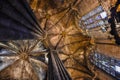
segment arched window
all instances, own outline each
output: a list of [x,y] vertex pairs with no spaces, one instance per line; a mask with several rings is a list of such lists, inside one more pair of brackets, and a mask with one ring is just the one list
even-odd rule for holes
[[118,79],[116,80],[120,80],[120,60],[116,59],[112,57],[107,56],[98,52],[95,52],[90,55],[90,59],[91,63],[92,63],[97,66],[97,67],[101,69],[110,75],[111,75],[116,78]]
[[108,23],[107,17],[107,13],[106,13],[101,5],[95,8],[95,9],[91,11],[87,14],[82,17],[80,21],[81,23],[82,21],[82,24],[80,23],[82,27],[85,27],[86,29],[90,29],[101,26],[101,29],[103,32],[106,31],[104,27],[107,27],[103,25],[107,25]]

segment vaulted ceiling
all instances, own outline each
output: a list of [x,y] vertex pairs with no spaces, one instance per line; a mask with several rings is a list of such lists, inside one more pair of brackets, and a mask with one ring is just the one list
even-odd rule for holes
[[93,71],[90,69],[91,67],[88,60],[88,56],[91,49],[94,48],[94,40],[89,36],[88,36],[86,32],[81,29],[80,29],[79,25],[79,21],[81,13],[79,12],[80,6],[82,0],[73,0],[69,1],[65,0],[64,1],[60,0],[56,1],[52,0],[54,1],[45,0],[47,1],[32,0],[34,1],[30,2],[31,6],[37,17],[39,21],[41,26],[45,31],[48,38],[47,38],[54,47],[55,45],[56,50],[60,53],[59,55],[60,57],[63,61],[65,66],[69,72],[73,79],[78,80],[86,77],[87,78],[92,79],[94,75],[94,71]]
[[[9,37],[8,36],[10,35],[0,37],[2,39],[6,37],[5,42],[1,42],[0,45],[2,47],[8,52],[17,54],[15,55],[5,55],[1,54],[0,56],[4,57],[8,56],[10,56],[6,58],[9,64],[9,57],[11,59],[17,60],[14,63],[10,62],[13,65],[11,65],[0,71],[0,77],[4,78],[9,77],[5,79],[20,79],[18,78],[25,79],[31,79],[38,80],[38,79],[42,80],[45,78],[47,78],[46,75],[47,70],[49,70],[48,65],[49,65],[48,61],[49,53],[54,52],[58,54],[60,56],[53,55],[57,57],[56,61],[60,66],[57,67],[62,70],[63,70],[65,65],[65,67],[72,78],[74,80],[94,80],[98,78],[98,77],[94,69],[96,67],[90,63],[89,59],[89,55],[92,50],[96,49],[96,47],[95,40],[84,30],[80,28],[79,21],[81,17],[99,4],[99,1],[93,0],[88,4],[92,6],[91,7],[90,10],[86,3],[86,2],[90,0],[36,0],[27,0],[34,14],[29,10],[27,12],[28,7],[24,4],[22,4],[26,2],[23,0],[18,2],[14,0],[13,4],[12,1],[8,0],[3,2],[10,5],[6,6],[2,5],[3,7],[0,14],[3,15],[7,15],[7,17],[3,16],[3,20],[7,21],[10,23],[6,25],[2,23],[5,23],[3,22],[0,23],[3,27],[5,26],[10,27],[9,25],[12,25],[14,30],[18,30],[18,33],[13,33],[13,36]],[[5,9],[9,7],[10,6],[11,11],[7,13],[10,10]],[[62,61],[64,65],[64,67],[62,64],[60,60],[59,60],[59,56]],[[7,30],[11,35],[12,31]],[[13,19],[11,21],[5,19],[9,19],[8,18]],[[18,27],[18,29],[15,28],[16,24]],[[63,71],[64,74],[62,76],[67,73]],[[37,19],[34,19],[36,15]],[[7,72],[11,72],[8,75]],[[13,21],[14,25],[13,26],[12,22]],[[28,39],[26,40],[21,40],[23,39]],[[0,4],[3,4],[1,1]],[[22,34],[26,34],[27,35],[22,35]],[[11,9],[11,5],[13,9]],[[16,16],[14,16],[15,14],[16,12]],[[19,39],[18,41],[18,37],[20,37]],[[29,59],[30,57],[30,61],[29,63]],[[21,4],[17,3],[20,2]],[[26,13],[29,12],[29,14]],[[18,4],[20,5],[15,5]],[[18,8],[20,7],[21,9]],[[13,13],[11,12],[14,11]],[[17,34],[20,33],[19,35]]]

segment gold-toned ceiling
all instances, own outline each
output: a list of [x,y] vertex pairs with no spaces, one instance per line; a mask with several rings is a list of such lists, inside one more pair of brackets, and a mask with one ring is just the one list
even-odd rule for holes
[[[38,20],[41,27],[45,33],[43,34],[42,41],[46,48],[49,47],[58,52],[61,59],[64,63],[64,64],[67,69],[73,80],[78,80],[87,79],[91,80],[95,78],[96,78],[96,74],[94,72],[94,66],[90,65],[89,61],[89,57],[88,57],[90,52],[94,47],[94,41],[91,37],[87,35],[87,33],[80,28],[79,25],[80,14],[79,9],[79,4],[80,4],[82,0],[29,0],[30,5]],[[21,41],[17,43],[12,43],[13,45],[10,45],[9,42],[7,48],[11,49],[11,46],[13,49],[11,50],[15,51],[16,49],[18,50],[17,55],[20,59],[20,61],[16,62],[13,65],[15,66],[9,66],[9,68],[6,68],[0,73],[2,78],[3,77],[9,76],[16,77],[16,75],[18,75],[17,78],[21,77],[26,78],[26,76],[28,77],[32,75],[31,79],[35,80],[39,79],[37,77],[31,68],[31,66],[29,62],[26,62],[29,56],[34,56],[34,57],[39,56],[41,55],[30,54],[31,51],[35,49],[35,47],[38,43],[35,42],[23,41],[24,44],[21,44]],[[40,68],[40,66],[43,70],[43,72],[46,71],[47,66],[45,64],[32,59],[34,63],[38,64],[37,67]],[[18,73],[14,74],[16,72],[17,68],[15,67],[20,66],[18,72],[23,71],[24,71],[23,73],[22,75]],[[7,72],[9,72],[10,70],[10,74],[6,75],[3,75]],[[26,66],[26,69],[24,70],[22,70],[25,66]],[[16,44],[17,44],[17,46],[16,46],[14,45]],[[21,45],[23,46],[18,46],[19,45]],[[30,46],[31,44],[32,46],[32,47]],[[23,64],[22,65],[22,66],[19,65]],[[31,65],[34,66],[34,65],[35,64]],[[25,71],[26,70],[28,70],[29,71]]]
[[[28,6],[25,0],[18,0],[14,0],[13,2],[10,0],[4,0],[3,3],[1,1],[2,6],[2,10],[0,13],[3,12],[1,17],[6,21],[2,20],[2,22],[4,22],[8,21],[8,24],[3,23],[2,25],[4,24],[8,27],[12,25],[7,19],[12,19],[14,23],[18,25],[17,20],[22,26],[24,23],[24,27],[21,31],[21,25],[17,30],[15,25],[13,29],[13,33],[15,27],[16,33],[18,33],[17,31],[20,31],[19,33],[21,33],[24,28],[26,29],[23,34],[26,34],[24,39],[28,39],[26,30],[34,37],[29,37],[29,39],[34,39],[32,40],[18,40],[18,38],[16,35],[20,36],[16,34],[12,36],[11,35],[9,40],[11,40],[11,36],[12,37],[16,40],[8,41],[0,42],[0,80],[42,80],[47,79],[52,73],[54,77],[54,75],[50,68],[52,64],[49,60],[50,59],[51,59],[50,55],[55,53],[55,56],[51,58],[57,60],[53,60],[53,64],[55,61],[57,65],[53,65],[59,68],[59,71],[63,71],[66,74],[64,71],[68,70],[69,73],[73,80],[103,80],[103,75],[105,74],[100,75],[99,71],[95,71],[96,67],[90,63],[89,59],[90,57],[90,53],[94,53],[97,49],[97,51],[107,55],[112,53],[112,57],[116,55],[119,59],[119,46],[115,47],[115,40],[112,42],[108,39],[110,34],[109,31],[107,31],[103,33],[100,28],[102,27],[96,28],[98,29],[94,31],[94,29],[89,30],[90,34],[80,28],[79,21],[81,17],[93,9],[98,6],[102,6],[107,12],[109,14],[110,3],[112,2],[112,6],[114,6],[116,2],[116,0],[66,0],[27,0],[29,3],[34,13],[28,13],[30,12],[26,10]],[[35,17],[30,14],[35,14],[38,20],[38,23]],[[111,42],[109,46],[108,44],[103,42]],[[107,78],[105,80],[111,80],[113,79]],[[4,17],[3,17],[2,17],[2,16],[4,12],[5,13]],[[10,17],[6,19],[6,15]],[[5,30],[4,34],[6,32],[6,28],[5,26]],[[65,75],[60,72],[62,74],[59,74],[64,76]],[[59,58],[58,56],[56,57],[57,54],[59,54]],[[48,71],[49,75],[46,75]],[[62,61],[64,63],[63,67]],[[64,66],[67,68],[65,70]],[[8,9],[9,7],[10,4],[10,9]],[[89,35],[92,34],[92,37]],[[25,10],[25,14],[23,13]],[[29,17],[26,15],[27,13]],[[110,45],[114,45],[111,47]],[[5,38],[7,38],[6,35]],[[93,38],[94,36],[95,40]],[[17,14],[14,13],[16,12]],[[57,77],[59,76],[58,74]]]
[[94,47],[94,40],[92,40],[90,36],[87,35],[83,30],[79,28],[79,22],[80,16],[79,9],[79,5],[82,0],[73,0],[67,1],[69,0],[63,0],[65,1],[60,0],[54,1],[56,0],[32,0],[31,4],[30,2],[32,8],[38,19],[40,24],[45,31],[49,40],[49,42],[53,45],[51,46],[55,46],[56,50],[60,53],[59,55],[63,61],[65,66],[74,80],[82,80],[83,77],[85,80],[85,77],[90,79],[94,78],[94,71],[92,70],[88,60],[88,56],[91,49],[92,48]]

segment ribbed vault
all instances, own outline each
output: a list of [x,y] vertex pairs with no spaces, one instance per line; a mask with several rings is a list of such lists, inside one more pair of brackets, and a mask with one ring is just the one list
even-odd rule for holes
[[81,1],[81,0],[66,1],[57,3],[54,3],[56,7],[53,7],[53,4],[48,4],[49,2],[49,0],[45,2],[45,1],[38,2],[40,3],[39,4],[35,4],[35,1],[38,1],[36,0],[31,3],[31,6],[41,24],[40,24],[46,32],[49,38],[49,40],[52,45],[59,54],[60,57],[64,63],[64,64],[72,78],[76,80],[83,79],[81,78],[92,79],[94,76],[94,71],[90,69],[91,67],[88,60],[88,56],[90,51],[90,48],[94,48],[93,43],[90,37],[91,36],[86,35],[86,34],[83,30],[79,28],[78,22],[80,18],[79,7],[78,3],[79,5]]
[[[48,80],[69,80],[73,79],[74,80],[94,80],[97,78],[94,70],[94,66],[91,65],[89,61],[89,53],[95,48],[94,41],[90,36],[88,36],[86,32],[79,28],[79,26],[78,22],[80,18],[79,7],[81,0],[32,0],[28,0],[29,4],[24,0],[0,0],[0,16],[1,34],[0,38],[2,41],[0,45],[1,45],[2,49],[6,49],[5,50],[10,53],[5,55],[1,54],[0,56],[3,57],[9,57],[14,56],[11,58],[15,58],[12,63],[0,71],[0,74],[3,79],[18,79],[25,80],[23,79],[34,80],[42,80],[48,78]],[[18,72],[17,75],[13,73]],[[3,34],[5,33],[4,30],[8,34]],[[8,71],[11,74],[7,74]],[[47,73],[48,71],[47,76],[46,75],[46,71]],[[14,70],[19,70],[17,71]]]

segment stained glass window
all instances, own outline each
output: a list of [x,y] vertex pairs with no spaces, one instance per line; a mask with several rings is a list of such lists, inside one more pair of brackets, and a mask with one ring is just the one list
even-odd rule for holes
[[120,80],[120,60],[116,59],[112,57],[107,56],[98,52],[95,52],[91,54],[90,57],[90,61],[99,68],[102,69],[102,70],[116,78],[118,80]]
[[88,29],[94,28],[100,26],[107,24],[108,24],[108,20],[106,20],[107,14],[103,9],[102,6],[98,6],[98,7],[91,11],[87,14],[81,18],[81,21],[83,21],[84,27]]

